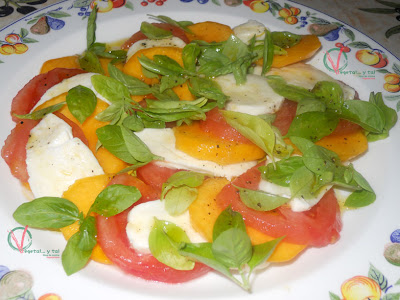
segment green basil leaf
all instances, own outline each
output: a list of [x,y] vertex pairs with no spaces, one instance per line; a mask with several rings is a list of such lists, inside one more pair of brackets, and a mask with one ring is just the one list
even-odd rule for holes
[[96,119],[103,122],[110,122],[111,125],[117,124],[120,120],[121,119],[123,114],[124,114],[124,108],[121,102],[118,104],[112,104],[103,111],[96,115]]
[[243,113],[222,110],[220,111],[228,123],[229,124],[250,140],[255,144],[266,152],[269,156],[273,157],[274,150],[275,146],[275,134],[273,130],[269,124],[262,119],[258,117]]
[[385,116],[381,109],[380,109],[374,104],[370,102],[363,101],[357,100],[345,100],[340,117],[347,120],[351,121],[359,125],[366,130],[375,133],[382,133],[385,126]]
[[281,76],[275,75],[270,75],[265,77],[268,79],[268,83],[273,90],[278,94],[286,98],[287,99],[298,102],[303,100],[312,99],[317,100],[314,94],[308,90],[304,88],[288,84],[286,82]]
[[14,114],[12,115],[20,119],[24,119],[39,120],[41,119],[48,114],[52,113],[59,110],[60,109],[67,103],[65,102],[62,102],[55,104],[39,110],[37,110],[29,114],[20,115]]
[[154,225],[149,236],[149,247],[152,254],[157,260],[177,270],[193,270],[195,263],[179,253],[179,246],[182,242],[189,243],[190,241],[184,230],[172,223],[171,222],[155,219]]
[[147,146],[147,145],[142,142],[134,133],[123,127],[121,127],[122,135],[128,150],[132,156],[136,160],[140,162],[149,162],[156,158],[151,152]]
[[106,217],[110,217],[115,215],[125,210],[131,206],[141,198],[141,193],[137,188],[133,186],[129,186],[118,184],[114,184],[107,187],[97,196],[95,201],[90,208],[90,212],[94,212],[101,215]]
[[189,21],[176,21],[169,17],[162,15],[155,16],[153,15],[148,15],[151,16],[153,18],[166,23],[180,28],[189,33],[191,33],[190,29],[186,28],[189,26],[193,24],[193,22]]
[[79,271],[86,265],[90,258],[92,250],[82,250],[79,246],[81,239],[81,232],[79,231],[73,235],[68,241],[65,249],[62,254],[62,264],[65,271],[68,276]]
[[314,173],[304,166],[305,167],[301,167],[294,172],[291,178],[290,183],[291,197],[294,198],[312,199],[313,197],[312,192],[315,181],[315,177]]
[[327,172],[335,173],[336,169],[340,166],[340,159],[337,154],[321,146],[316,145],[309,148],[303,155],[303,161],[305,166],[315,174],[321,175]]
[[94,75],[91,77],[91,81],[96,91],[109,101],[113,103],[123,102],[126,98],[130,99],[130,95],[129,91],[124,84],[117,80],[103,75]]
[[348,207],[352,207],[354,208],[363,207],[369,205],[375,201],[376,197],[375,193],[365,190],[356,190],[347,198],[344,204],[344,206]]
[[136,115],[138,114],[134,114],[127,117],[123,120],[123,126],[130,130],[138,132],[143,130],[145,126],[144,125],[143,121]]
[[290,126],[286,137],[291,137],[296,136],[305,138],[309,139],[314,142],[315,142],[328,135],[332,133],[335,129],[339,121],[339,117],[333,113],[313,111],[304,113],[295,117]]
[[165,122],[160,120],[154,119],[141,112],[137,111],[139,112],[136,112],[138,117],[141,119],[146,129],[147,128],[164,128],[166,127]]
[[282,48],[288,48],[292,47],[297,44],[301,41],[301,36],[287,31],[282,31],[284,32],[271,32],[271,35],[274,46],[275,45]]
[[[174,74],[180,75],[185,73],[185,71],[178,62],[171,58],[165,55],[154,55],[153,57],[153,61],[157,64],[174,72],[176,73]],[[171,75],[169,74],[164,74],[167,75]]]
[[[167,89],[171,89],[176,86],[181,85],[187,81],[187,78],[180,76],[163,76],[161,79],[160,91],[161,93],[163,92]],[[184,98],[183,100],[185,100]]]
[[86,51],[83,56],[79,58],[79,64],[82,69],[86,71],[95,73],[104,74],[104,71],[98,58],[97,55],[90,51]]
[[196,72],[196,66],[197,58],[200,54],[201,51],[199,46],[197,44],[193,43],[189,43],[183,48],[182,53],[182,57],[184,68],[192,72]]
[[290,183],[290,179],[293,173],[298,169],[304,165],[302,157],[296,156],[289,157],[291,158],[278,161],[275,164],[271,163],[265,166],[259,167],[259,169],[261,172],[261,177],[265,180],[269,181],[280,186],[289,187]]
[[214,241],[212,245],[212,252],[214,257],[220,262],[224,265],[229,268],[240,268],[251,259],[252,255],[252,247],[250,239],[246,232],[240,229],[236,228],[231,228],[227,230],[222,232],[218,236]]
[[[151,89],[151,93],[154,94],[152,95],[163,102],[166,101],[174,101],[178,102],[180,100],[178,96],[173,90],[172,88],[168,88],[164,89],[161,93],[161,85],[159,84],[154,84]],[[162,77],[163,78],[167,76]]]
[[168,213],[173,216],[177,216],[185,212],[197,197],[198,195],[198,189],[187,186],[181,186],[179,187],[173,188],[166,194],[165,199],[165,208]]
[[55,197],[42,197],[20,205],[13,214],[14,219],[19,223],[26,226],[27,225],[32,227],[50,229],[58,229],[70,225],[79,220],[79,210],[76,205],[67,199]]
[[216,220],[214,224],[213,231],[213,240],[216,240],[221,233],[226,231],[231,228],[236,228],[243,231],[244,232],[246,232],[246,228],[242,216],[239,212],[234,211],[229,207],[222,211]]
[[152,39],[162,39],[167,38],[172,36],[172,33],[169,31],[158,27],[150,23],[146,22],[142,22],[141,25],[140,30],[147,38]]
[[202,263],[208,266],[221,273],[232,280],[237,283],[237,281],[226,266],[217,260],[214,256],[212,252],[212,243],[191,243],[189,244],[185,244],[180,248],[179,253]]
[[172,69],[168,68],[171,67],[173,68],[177,66],[173,63],[170,65],[162,64],[156,62],[150,59],[143,55],[138,58],[138,59],[143,68],[153,73],[154,73],[166,76],[166,75],[175,76],[180,76],[182,73],[183,69],[181,70]]
[[376,95],[372,92],[370,96],[369,102],[374,103],[383,113],[385,121],[385,124],[382,133],[369,133],[367,137],[369,142],[373,141],[377,141],[378,140],[387,138],[389,136],[389,132],[392,127],[396,124],[398,119],[397,112],[393,109],[389,107],[384,103],[383,98],[381,92],[377,93]]
[[102,145],[115,156],[128,163],[133,165],[137,163],[137,160],[132,156],[124,139],[122,132],[121,127],[117,125],[106,125],[106,126],[98,128],[96,131],[97,136]]
[[304,99],[299,101],[297,106],[296,115],[299,115],[308,112],[325,112],[326,110],[326,105],[322,102],[318,100],[312,99]]
[[97,238],[96,218],[92,216],[87,216],[83,221],[79,228],[80,234],[80,236],[79,234],[80,239],[78,243],[78,248],[82,250],[83,251],[92,251],[97,242],[96,236]]
[[329,81],[318,81],[315,85],[311,92],[313,92],[317,98],[325,104],[327,108],[334,110],[336,112],[340,113],[343,106],[344,101],[343,97],[344,97],[342,88],[338,83]]
[[274,251],[277,245],[282,241],[283,237],[281,237],[261,244],[255,245],[253,247],[253,254],[250,261],[249,260],[248,265],[250,268],[249,274],[250,273],[254,270],[255,266],[256,267],[267,261],[267,260],[271,255]]
[[234,186],[239,190],[240,194],[240,198],[243,203],[248,207],[257,211],[269,211],[273,210],[290,201],[290,198],[283,197],[279,196],[273,194],[258,190],[253,190]]
[[356,183],[363,189],[369,192],[374,193],[373,189],[372,188],[367,181],[360,173],[355,170],[353,170],[353,178]]
[[151,89],[147,84],[143,82],[139,79],[124,73],[112,64],[108,64],[108,70],[111,77],[119,81],[125,85],[128,89],[131,95],[146,95],[152,93]]
[[224,107],[226,102],[228,98],[222,91],[218,84],[214,81],[210,79],[204,78],[195,77],[190,79],[190,83],[189,90],[197,97],[203,97],[217,101],[218,108]]
[[205,176],[205,174],[189,171],[179,171],[170,176],[166,182],[162,185],[162,189],[161,198],[162,200],[164,197],[172,188],[177,187],[186,186],[194,188],[199,186],[203,183]]
[[233,62],[246,55],[249,53],[248,46],[240,39],[234,35],[231,35],[226,41],[222,49],[222,54],[229,58],[231,62]]
[[79,85],[74,87],[68,91],[66,98],[66,103],[67,101],[68,108],[73,116],[82,124],[88,117],[92,115],[96,107],[97,103],[97,98],[92,90],[83,86]]
[[273,40],[272,36],[269,30],[265,30],[264,46],[263,57],[263,63],[262,70],[261,74],[264,75],[270,70],[272,65],[274,53],[274,49]]
[[88,19],[86,35],[87,45],[87,49],[89,49],[95,41],[96,39],[96,34],[95,36],[96,28],[97,8],[97,6],[95,6],[92,10],[90,14]]

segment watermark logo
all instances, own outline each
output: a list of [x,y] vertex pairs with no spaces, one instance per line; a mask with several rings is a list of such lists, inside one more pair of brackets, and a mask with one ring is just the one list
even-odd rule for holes
[[50,258],[60,258],[60,249],[34,249],[32,246],[32,233],[28,230],[28,226],[23,227],[16,227],[10,230],[8,230],[8,234],[7,241],[10,247],[10,248],[23,254],[40,254],[45,257]]
[[341,47],[343,48],[333,48],[325,52],[325,53],[323,61],[325,66],[329,71],[334,72],[337,74],[341,73],[347,66],[348,64],[348,58],[346,54],[343,50],[345,48]]

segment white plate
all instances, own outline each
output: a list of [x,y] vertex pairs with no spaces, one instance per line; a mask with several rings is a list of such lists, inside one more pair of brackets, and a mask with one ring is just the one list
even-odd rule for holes
[[[365,208],[345,212],[343,216],[344,227],[339,242],[321,249],[309,249],[293,262],[287,264],[275,265],[258,274],[253,281],[253,293],[249,294],[214,272],[204,277],[186,284],[174,285],[146,282],[123,274],[117,269],[92,262],[82,271],[69,277],[64,274],[60,258],[47,258],[44,254],[49,250],[55,257],[60,254],[66,243],[59,233],[29,229],[32,244],[27,248],[31,253],[21,253],[10,246],[16,243],[9,239],[10,231],[20,226],[12,217],[13,211],[25,200],[17,180],[12,177],[6,164],[1,159],[0,166],[0,266],[0,278],[4,270],[19,271],[32,275],[33,283],[27,283],[28,294],[37,297],[53,292],[63,299],[84,299],[137,298],[156,299],[160,298],[189,299],[204,298],[231,299],[251,296],[256,299],[342,299],[341,285],[350,278],[356,283],[368,276],[378,282],[382,297],[389,294],[399,292],[400,267],[390,264],[382,254],[386,245],[400,241],[393,233],[400,228],[400,202],[397,194],[399,162],[397,150],[400,146],[400,124],[396,124],[388,139],[371,144],[368,152],[355,162],[355,166],[369,181],[378,195],[375,203]],[[256,13],[247,5],[229,6],[221,0],[206,1],[129,1],[126,5],[98,15],[97,42],[109,42],[126,38],[138,29],[141,22],[149,19],[145,14],[166,15],[178,20],[204,21],[208,20],[220,22],[233,26],[254,19],[264,23],[272,30],[286,30],[305,35],[311,24],[341,23],[340,29],[320,39],[324,46],[310,63],[322,70],[356,88],[362,99],[367,99],[371,91],[382,92],[389,106],[396,107],[400,99],[400,92],[389,92],[384,89],[384,74],[400,72],[400,62],[387,50],[349,26],[309,8],[290,1],[269,1],[269,11]],[[0,55],[0,82],[3,107],[1,114],[0,140],[4,141],[13,126],[9,114],[11,100],[27,81],[39,72],[41,64],[49,59],[79,53],[85,49],[86,19],[81,15],[87,7],[78,7],[91,2],[77,0],[57,3],[35,12],[0,30],[0,40],[6,43],[8,34],[23,35],[22,42],[28,46],[28,51],[23,54]],[[356,51],[363,49],[374,49],[387,57],[388,64],[379,68],[365,65],[356,59]],[[34,35],[29,29],[42,13],[59,20],[53,23],[54,27],[45,35]],[[296,7],[302,11],[291,22],[298,20],[296,25],[287,24],[278,14],[279,8]],[[339,74],[335,74],[327,57],[328,51],[336,66],[339,50],[335,44],[340,42],[348,46],[351,51],[342,55],[339,62]],[[265,5],[267,1],[253,1],[256,8]],[[0,284],[0,291],[5,283],[4,277]],[[17,237],[23,232],[15,229]],[[351,299],[360,299],[353,293]],[[29,239],[24,239],[27,247]]]

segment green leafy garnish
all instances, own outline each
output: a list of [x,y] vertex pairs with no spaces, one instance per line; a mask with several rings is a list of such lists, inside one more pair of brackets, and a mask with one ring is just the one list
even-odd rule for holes
[[79,85],[69,90],[66,99],[67,104],[70,111],[73,116],[82,124],[88,117],[92,115],[96,107],[97,102],[97,98],[92,90],[83,86]]

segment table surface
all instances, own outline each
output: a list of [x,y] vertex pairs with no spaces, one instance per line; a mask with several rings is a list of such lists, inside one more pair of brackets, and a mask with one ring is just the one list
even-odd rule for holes
[[[294,1],[318,10],[339,20],[357,29],[373,39],[400,59],[400,0],[389,0],[385,1],[377,0],[353,0],[349,1],[341,0],[298,0]],[[13,13],[4,17],[0,17],[0,29],[14,21],[24,17],[24,15],[14,9]],[[61,0],[38,0],[43,4],[35,4],[35,8],[39,9]],[[396,33],[388,37],[387,34],[388,30]],[[18,0],[14,0],[9,2],[19,2]],[[10,1],[0,0],[5,3]]]

